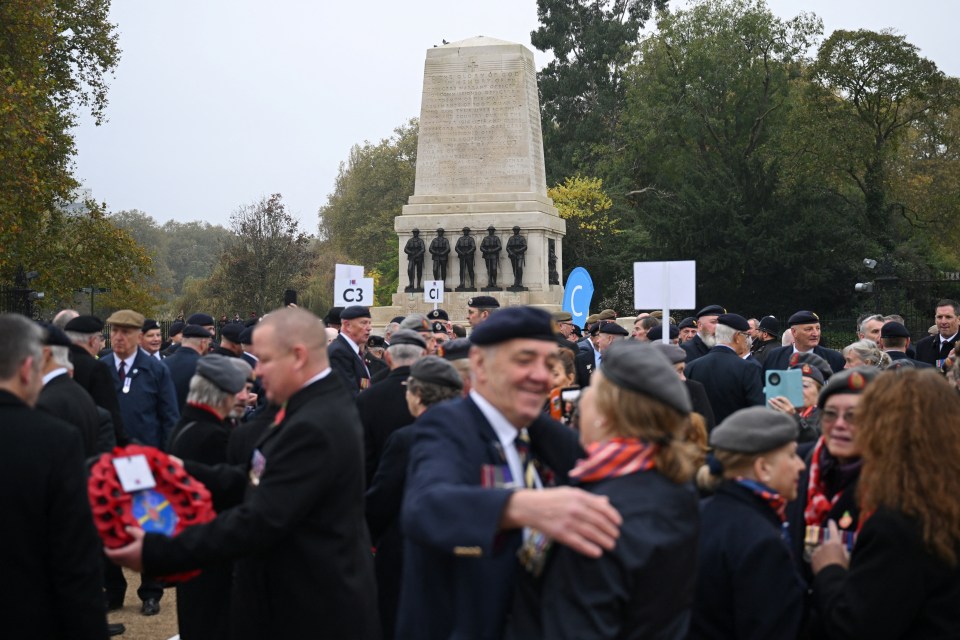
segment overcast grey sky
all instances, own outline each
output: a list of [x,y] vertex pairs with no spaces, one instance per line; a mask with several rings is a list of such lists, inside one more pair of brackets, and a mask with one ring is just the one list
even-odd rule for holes
[[[123,55],[111,85],[106,123],[98,128],[86,119],[77,130],[77,177],[112,211],[138,208],[161,222],[202,220],[227,225],[231,211],[277,191],[308,232],[316,233],[317,215],[352,144],[390,137],[393,129],[419,113],[425,50],[433,45],[483,35],[526,44],[540,69],[550,58],[530,45],[529,33],[537,27],[536,0],[407,0],[369,0],[362,3],[307,0],[222,0],[149,2],[114,0],[110,18],[118,27]],[[839,28],[896,29],[949,75],[960,76],[960,57],[955,30],[960,21],[960,2],[943,0],[767,0],[772,12],[785,19],[807,10],[823,18],[826,35]]]

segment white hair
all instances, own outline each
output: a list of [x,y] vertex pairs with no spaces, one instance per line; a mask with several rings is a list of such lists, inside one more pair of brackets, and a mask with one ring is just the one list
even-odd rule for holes
[[717,344],[721,344],[732,345],[738,332],[738,330],[723,324],[717,324],[715,334]]
[[75,368],[69,358],[69,347],[56,345],[49,347],[51,354],[51,358],[54,363],[60,367],[67,368],[70,372]]

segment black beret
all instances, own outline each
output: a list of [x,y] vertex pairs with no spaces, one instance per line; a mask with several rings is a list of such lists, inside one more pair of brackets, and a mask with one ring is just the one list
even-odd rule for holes
[[334,324],[341,324],[341,314],[344,309],[343,307],[335,306],[330,309],[324,318],[323,321],[325,325]]
[[446,328],[442,321],[436,321],[431,323],[432,331],[435,333],[446,333]]
[[156,329],[160,329],[160,326],[156,320],[152,319],[145,319],[144,323],[141,328],[142,331],[145,332]]
[[697,312],[696,316],[698,319],[704,316],[709,316],[714,315],[718,316],[726,313],[726,309],[718,305],[708,305]]
[[201,313],[195,313],[187,318],[186,323],[188,325],[210,326],[215,324],[213,317],[207,314]]
[[793,416],[762,406],[755,406],[736,411],[721,422],[710,434],[709,442],[712,447],[726,451],[748,454],[759,454],[772,451],[796,440],[799,432],[799,424]]
[[72,341],[68,337],[64,331],[55,325],[47,323],[38,323],[45,331],[44,344],[48,346],[61,346],[68,347],[72,345]]
[[405,318],[405,316],[397,316],[393,318],[392,318],[390,322],[391,323],[395,323],[399,324],[403,322]]
[[175,336],[181,333],[186,324],[185,321],[177,320],[171,323],[169,331],[169,336]]
[[776,317],[767,315],[760,319],[758,329],[775,336],[779,335],[779,322]]
[[239,336],[239,343],[241,344],[248,345],[252,344],[252,334],[254,330],[255,325],[245,327]]
[[475,296],[467,300],[467,306],[475,308],[499,308],[500,304],[497,299],[491,296]]
[[350,320],[362,318],[370,318],[371,316],[369,308],[364,306],[355,305],[347,307],[340,313],[340,320]]
[[218,354],[209,354],[197,360],[196,374],[206,379],[225,392],[235,394],[245,388],[247,377],[242,370],[230,362],[231,358]]
[[460,390],[463,388],[463,381],[455,367],[446,360],[436,356],[427,356],[412,364],[409,376],[422,382]]
[[483,346],[499,344],[510,340],[519,338],[541,340],[555,342],[556,326],[549,313],[541,309],[528,306],[517,306],[503,309],[492,315],[484,322],[480,324],[472,331],[470,339],[473,344]]
[[[650,341],[658,341],[662,339],[663,333],[663,324],[650,328],[647,333],[647,336]],[[671,324],[669,328],[669,334],[671,339],[675,339],[679,337],[679,330],[677,326]]]
[[677,325],[678,331],[687,328],[696,328],[696,318],[692,317],[686,317]]
[[911,336],[909,332],[904,325],[898,322],[892,321],[886,323],[882,326],[880,336],[883,338],[910,338]]
[[382,348],[386,346],[385,340],[382,336],[372,335],[367,339],[367,346],[371,348]]
[[858,395],[862,393],[867,385],[878,375],[879,369],[872,367],[858,367],[851,369],[845,369],[833,375],[819,393],[817,406],[822,410],[830,396],[841,393]]
[[70,320],[65,326],[65,330],[74,332],[87,334],[98,333],[102,331],[104,327],[104,322],[97,317],[90,315],[80,315]]
[[390,346],[403,345],[412,345],[417,346],[425,350],[427,346],[426,340],[416,331],[404,329],[400,329],[393,333],[391,336]]
[[212,336],[208,330],[199,325],[193,324],[187,324],[184,328],[182,332],[184,338],[211,338]]
[[446,311],[438,308],[430,311],[426,314],[429,319],[434,320],[440,320],[449,321],[449,317]]
[[225,325],[221,328],[221,336],[231,342],[239,344],[241,341],[241,335],[245,328],[243,325],[238,322],[232,322]]
[[469,338],[457,338],[448,341],[443,344],[438,346],[437,355],[451,361],[461,359],[468,357],[469,352],[471,345]]
[[668,359],[658,348],[650,344],[633,341],[617,341],[610,345],[603,355],[603,360],[600,371],[604,377],[617,386],[649,396],[667,405],[684,414],[690,413],[692,409],[689,393]]
[[742,332],[748,331],[750,328],[748,321],[740,315],[731,313],[725,313],[718,316],[718,323]]
[[623,336],[628,336],[629,332],[616,322],[611,320],[611,321],[602,322],[598,330],[601,333]]
[[818,323],[820,322],[819,316],[811,311],[805,310],[801,310],[790,316],[788,320],[788,326],[791,327],[796,325]]

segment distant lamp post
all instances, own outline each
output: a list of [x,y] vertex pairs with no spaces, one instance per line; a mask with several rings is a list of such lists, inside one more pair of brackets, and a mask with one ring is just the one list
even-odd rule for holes
[[95,295],[110,292],[111,288],[97,287],[90,285],[92,286],[77,289],[76,292],[89,293],[90,297],[90,315],[95,315]]

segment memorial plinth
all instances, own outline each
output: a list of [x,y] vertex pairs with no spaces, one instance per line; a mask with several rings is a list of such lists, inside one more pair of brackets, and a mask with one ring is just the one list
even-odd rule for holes
[[[532,304],[558,309],[562,299],[562,287],[556,281],[556,272],[562,272],[562,238],[565,234],[565,224],[547,194],[535,68],[532,53],[522,45],[480,36],[427,50],[420,119],[415,191],[395,221],[401,258],[399,291],[393,296],[394,306],[375,310],[375,320],[432,309],[409,281],[404,248],[416,228],[428,245],[442,227],[453,246],[465,226],[470,229],[478,245],[474,265],[476,291],[458,291],[446,294],[443,306],[455,321],[466,319],[466,300],[480,292],[500,298],[501,305]],[[488,287],[489,271],[478,247],[492,225],[503,247],[498,264],[498,292]],[[526,242],[521,281],[517,284],[506,247],[516,225]],[[455,288],[461,282],[460,263],[455,253],[446,267],[446,288]],[[430,253],[424,257],[423,274],[434,273]]]

